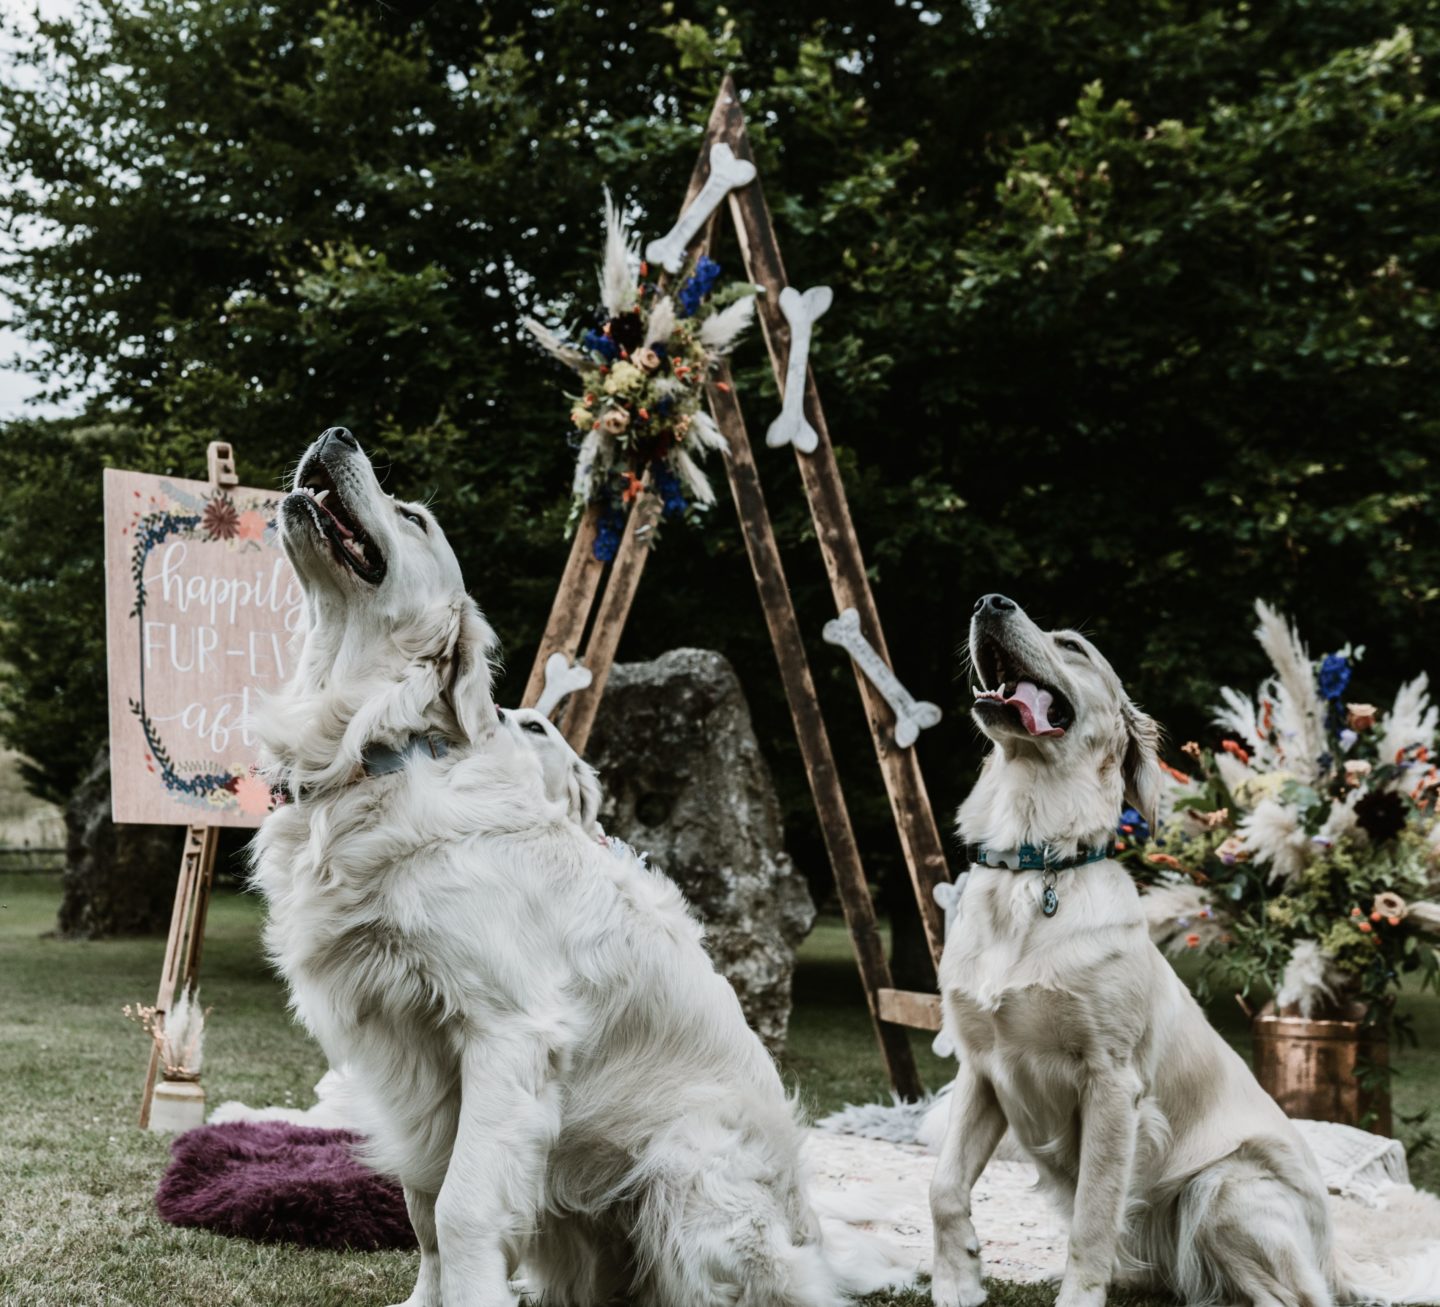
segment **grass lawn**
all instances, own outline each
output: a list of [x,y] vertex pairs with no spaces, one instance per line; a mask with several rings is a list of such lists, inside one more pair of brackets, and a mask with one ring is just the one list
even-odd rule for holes
[[[413,1286],[414,1256],[395,1253],[342,1255],[260,1245],[167,1226],[153,1212],[153,1192],[167,1159],[167,1141],[134,1126],[146,1050],[142,1034],[119,1016],[122,1003],[152,1000],[164,946],[158,939],[69,944],[40,937],[52,925],[60,891],[51,876],[0,876],[0,974],[6,986],[0,1013],[0,1173],[6,1180],[0,1211],[0,1305],[19,1307],[185,1307],[321,1307],[401,1303]],[[214,1008],[206,1049],[208,1098],[307,1105],[324,1065],[318,1050],[286,1016],[283,993],[258,954],[259,904],[248,896],[221,891],[211,907],[202,995]],[[815,1112],[883,1096],[887,1089],[842,926],[823,921],[802,952],[786,1070]],[[1428,996],[1411,1002],[1423,1048],[1397,1055],[1396,1109],[1409,1114],[1440,1100],[1440,1003]],[[1035,1307],[1053,1302],[1052,1288],[994,1283],[990,1300],[1002,1307]],[[1414,1159],[1416,1182],[1440,1189],[1440,1159],[1433,1150]],[[942,1084],[946,1069],[917,1035],[917,1052],[927,1084]],[[1244,1020],[1223,1006],[1215,1015],[1229,1036],[1243,1044]],[[871,1300],[896,1307],[921,1307],[930,1297],[919,1291]],[[1115,1293],[1116,1307],[1138,1307],[1142,1300]]]

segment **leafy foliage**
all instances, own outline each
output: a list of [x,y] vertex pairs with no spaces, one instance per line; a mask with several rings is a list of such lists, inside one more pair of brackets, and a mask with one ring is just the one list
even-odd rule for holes
[[[1214,619],[1261,592],[1295,610],[1322,642],[1354,633],[1379,674],[1425,664],[1440,602],[1436,485],[1436,175],[1434,0],[1280,0],[1279,4],[998,0],[993,5],[701,2],[661,17],[581,3],[437,5],[415,23],[359,0],[279,0],[267,5],[193,5],[180,0],[86,0],[78,26],[50,22],[3,82],[0,135],[10,226],[36,246],[7,269],[21,318],[55,391],[88,386],[123,438],[11,427],[6,444],[31,446],[0,492],[7,542],[0,637],[12,737],[37,760],[36,784],[62,793],[102,727],[99,663],[98,530],[72,507],[48,543],[8,523],[95,496],[99,444],[116,461],[195,474],[208,438],[234,439],[247,481],[271,483],[316,431],[342,422],[393,460],[396,486],[432,490],[476,592],[512,651],[504,693],[517,694],[566,552],[561,535],[572,461],[562,410],[565,373],[523,340],[518,320],[583,305],[599,254],[601,184],[612,186],[648,236],[670,225],[722,70],[734,68],[794,285],[832,284],[837,305],[819,326],[814,361],[900,677],[948,713],[920,747],[938,807],[956,802],[976,756],[955,664],[975,594],[1003,588],[1056,623],[1089,624],[1136,694],[1178,733],[1197,734],[1214,667],[1260,670],[1243,632]],[[648,656],[680,640],[723,649],[739,666],[787,796],[796,854],[822,876],[824,865],[733,514],[722,505],[701,536],[668,539],[653,563],[621,655]],[[761,451],[769,498],[872,870],[894,866],[897,853],[847,669],[817,635],[833,609],[792,462]],[[760,347],[737,356],[737,387],[755,428],[776,403]]]

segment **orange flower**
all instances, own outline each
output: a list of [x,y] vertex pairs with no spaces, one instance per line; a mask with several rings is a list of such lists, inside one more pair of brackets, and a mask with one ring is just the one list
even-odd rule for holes
[[1200,943],[1200,936],[1194,932],[1186,935],[1185,940],[1188,947],[1193,948],[1197,947]]
[[1189,785],[1191,777],[1161,760],[1158,764],[1162,771],[1180,783]]
[[1124,851],[1127,847],[1126,843],[1118,839],[1115,843],[1115,848],[1117,852]]
[[626,485],[622,493],[623,502],[627,504],[632,503],[642,491],[643,487],[642,479],[633,473],[628,471],[624,474],[626,479]]
[[1174,869],[1182,869],[1182,865],[1179,859],[1171,855],[1163,853],[1151,853],[1145,859],[1153,865]]
[[1233,756],[1247,766],[1250,761],[1250,755],[1239,743],[1233,740],[1227,739],[1222,742],[1222,749]]
[[1373,932],[1373,928],[1370,922],[1361,920],[1357,924],[1358,929],[1363,933],[1369,934]]

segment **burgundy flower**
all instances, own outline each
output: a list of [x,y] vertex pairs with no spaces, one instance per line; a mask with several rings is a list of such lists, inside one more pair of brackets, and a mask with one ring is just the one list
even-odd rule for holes
[[644,344],[644,328],[638,311],[630,311],[611,319],[608,325],[610,338],[627,353],[633,352]]
[[1399,794],[1389,791],[1377,790],[1364,795],[1355,805],[1356,822],[1366,831],[1373,843],[1382,844],[1397,835],[1406,824],[1406,810],[1404,801]]
[[225,494],[218,494],[208,501],[202,515],[201,525],[206,537],[212,540],[225,540],[232,539],[238,534],[240,519],[232,501]]

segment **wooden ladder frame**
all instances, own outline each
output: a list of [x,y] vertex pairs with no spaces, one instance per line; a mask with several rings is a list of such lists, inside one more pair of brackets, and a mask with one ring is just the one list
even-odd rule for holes
[[[707,383],[708,407],[727,441],[726,470],[878,1040],[892,1084],[902,1097],[914,1100],[922,1091],[905,1028],[939,1029],[939,996],[895,989],[748,435],[728,367],[723,365]],[[576,751],[583,754],[649,552],[649,541],[661,511],[657,494],[642,492],[634,502],[603,593],[599,587],[606,565],[593,557],[600,508],[592,503],[582,516],[525,691],[523,705],[534,706],[544,687],[544,664],[556,651],[588,668],[593,681],[561,703],[556,724]],[[938,968],[943,945],[943,915],[931,891],[951,877],[915,750],[894,745],[892,709],[858,666],[852,663],[932,959]],[[888,666],[889,655],[812,372],[806,369],[805,411],[820,440],[813,453],[795,453],[836,607],[857,609],[863,635]],[[765,289],[757,298],[758,315],[776,379],[783,393],[791,333],[777,301],[787,282],[772,219],[758,178],[728,194],[728,205],[748,279]],[[681,213],[695,198],[708,178],[710,146],[724,141],[739,159],[754,161],[733,78],[726,75],[709,120]],[[693,244],[691,253],[708,250],[717,212]]]

